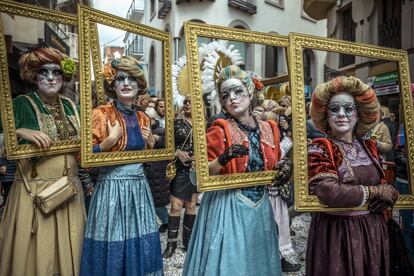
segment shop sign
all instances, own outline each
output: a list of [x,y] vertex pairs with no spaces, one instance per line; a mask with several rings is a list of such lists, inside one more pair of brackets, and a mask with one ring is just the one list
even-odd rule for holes
[[377,96],[387,95],[390,94],[398,93],[400,92],[399,85],[398,73],[396,72],[389,72],[391,73],[387,73],[379,75],[372,76],[367,78],[367,84],[371,86],[375,91]]
[[305,100],[306,99],[310,99],[312,94],[312,89],[310,85],[305,84],[304,87]]

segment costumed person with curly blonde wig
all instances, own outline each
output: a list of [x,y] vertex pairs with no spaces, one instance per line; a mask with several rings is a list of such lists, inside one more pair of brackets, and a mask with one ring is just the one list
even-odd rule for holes
[[[69,153],[18,160],[14,183],[11,189],[7,202],[3,219],[0,226],[0,275],[79,275],[81,251],[85,222],[86,218],[82,188],[78,176],[78,162],[76,153]],[[61,95],[63,88],[63,83],[70,80],[76,69],[75,63],[64,54],[57,50],[42,43],[32,47],[19,60],[21,79],[35,85],[37,89],[14,99],[13,103],[16,133],[20,143],[30,143],[47,151],[53,141],[62,140],[78,139],[80,122],[78,110],[74,103],[68,98]],[[47,215],[43,215],[33,203],[30,193],[37,194],[61,178],[66,167],[70,168],[67,174],[79,193],[73,199],[64,203],[58,208]],[[27,187],[22,180],[26,179]]]
[[383,211],[394,205],[398,197],[398,192],[390,185],[384,183],[384,175],[379,162],[379,154],[374,140],[370,139],[363,140],[364,135],[374,127],[379,117],[379,104],[374,90],[357,78],[353,77],[340,76],[317,86],[312,96],[310,115],[317,129],[328,134],[327,138],[317,138],[312,141],[308,150],[309,184],[310,193],[315,195],[325,204],[329,207],[337,207],[348,208],[363,206],[368,202],[368,211],[350,211],[320,212],[313,215],[308,238],[306,265],[306,275],[334,275],[338,276],[361,275],[389,275],[390,265],[388,230]]
[[[85,235],[81,265],[81,275],[163,275],[163,268],[160,241],[154,206],[152,197],[148,182],[144,174],[143,164],[132,164],[101,167],[94,193],[91,200]],[[95,108],[92,115],[93,121],[93,152],[107,152],[141,150],[154,147],[155,141],[150,129],[150,119],[142,112],[136,110],[133,104],[137,95],[147,93],[147,82],[142,69],[136,59],[126,56],[112,61],[111,65],[106,66],[103,73],[106,93],[113,101]]]
[[[263,185],[245,188],[214,191],[204,193],[193,230],[184,266],[183,275],[281,275],[279,249],[277,237],[277,229],[267,191]],[[253,80],[249,74],[234,65],[225,68],[220,72],[217,85],[219,93],[220,102],[226,115],[225,119],[217,119],[207,131],[207,144],[209,164],[209,173],[213,175],[260,171],[274,169],[278,163],[281,153],[279,146],[279,130],[275,122],[257,120],[252,114],[255,100],[254,85],[261,85],[257,80]]]

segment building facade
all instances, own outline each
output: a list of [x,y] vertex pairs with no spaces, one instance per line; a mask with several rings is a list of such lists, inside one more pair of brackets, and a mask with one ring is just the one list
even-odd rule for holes
[[[209,24],[275,34],[286,35],[290,32],[299,32],[326,37],[326,21],[317,21],[307,16],[302,7],[302,0],[222,0],[218,1],[210,0],[144,0],[140,2],[133,0],[131,4],[131,8],[127,15],[129,19],[136,20],[141,23],[169,32],[173,36],[172,54],[174,61],[186,54],[185,49],[185,38],[183,26],[185,21],[194,21]],[[242,54],[246,67],[265,78],[269,78],[287,74],[287,66],[284,51],[268,46],[247,44],[234,41],[235,46]],[[150,87],[154,87],[159,96],[163,77],[160,73],[162,64],[162,47],[153,43],[147,43],[144,39],[143,48],[143,59],[148,65]],[[307,51],[305,55],[308,71],[307,80],[309,87],[313,87],[323,76],[324,54]],[[141,12],[139,17],[132,16]],[[138,12],[137,6],[142,10]],[[207,39],[201,42],[208,42]]]
[[[327,33],[328,37],[381,46],[407,50],[409,59],[411,81],[413,82],[414,76],[414,0],[366,0],[362,1],[342,0],[327,0],[321,5],[321,1],[313,0],[305,0],[303,6],[307,13],[315,19],[327,19]],[[367,58],[344,55],[327,54],[327,64],[340,69],[358,77],[364,81],[371,83],[374,79],[381,82],[376,90],[380,102],[390,108],[392,112],[399,114],[399,109],[400,97],[398,83],[398,70],[396,62],[378,61],[373,61]]]
[[[43,41],[49,46],[57,49],[66,54],[71,58],[78,62],[78,30],[77,26],[72,26],[25,17],[17,16],[13,16],[3,13],[1,15],[7,52],[11,88],[13,97],[31,89],[28,84],[21,81],[19,74],[19,66],[18,62],[22,53],[26,52],[28,47]],[[25,0],[20,2],[39,7],[47,8],[53,11],[57,11],[75,14],[77,13],[77,3],[70,0]],[[76,101],[74,102],[79,102],[79,81],[74,81],[68,84],[65,90],[65,95]],[[90,6],[91,0],[81,0],[79,3]]]

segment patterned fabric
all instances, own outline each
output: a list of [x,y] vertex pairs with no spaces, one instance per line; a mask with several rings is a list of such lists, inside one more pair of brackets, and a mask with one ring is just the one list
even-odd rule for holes
[[[264,167],[263,160],[260,148],[260,134],[257,128],[256,130],[248,133],[250,149],[249,154],[249,162],[247,170],[252,172],[257,171],[262,171]],[[259,186],[255,187],[250,187],[241,189],[242,194],[249,198],[252,201],[256,203],[263,196],[264,192],[264,186]]]
[[220,87],[222,83],[226,80],[233,78],[235,78],[241,80],[244,85],[245,85],[251,95],[254,91],[255,87],[255,85],[249,73],[245,71],[240,69],[237,65],[231,65],[226,67],[220,72],[218,80],[218,87]]
[[[360,181],[355,175],[356,168],[363,168],[372,172],[372,179],[376,179],[373,184],[380,184],[383,178],[383,173],[378,160],[378,154],[375,148],[375,142],[368,140],[363,141],[355,140],[352,145],[352,149],[344,150],[344,144],[334,140],[322,138],[315,139],[309,147],[308,155],[309,177],[309,188],[311,194],[316,194],[320,200],[331,207],[356,207],[360,205],[363,199],[363,189],[357,185],[368,185],[367,181]],[[359,155],[362,159],[357,163],[351,163],[348,158],[355,158]],[[365,158],[369,155],[369,159]]]
[[[174,131],[175,147],[176,149],[180,149],[187,152],[192,156],[194,152],[193,140],[192,127],[184,118],[179,118],[175,120],[174,125]],[[182,164],[182,163],[178,158],[176,164],[178,169],[183,170],[189,171],[190,167],[190,166]],[[188,134],[189,136],[187,140],[187,138]]]
[[[59,113],[59,117],[54,117],[57,113],[52,113],[45,105],[36,92],[30,92],[28,94],[16,97],[13,101],[14,116],[16,128],[26,128],[35,130],[39,130],[48,135],[52,140],[56,140],[60,139],[58,129],[56,125],[56,118],[61,124],[63,120]],[[68,138],[79,138],[79,132],[80,124],[79,111],[75,104],[70,99],[63,96],[59,95],[59,100],[61,101],[70,133]],[[24,140],[20,140],[19,143],[25,144],[30,142]],[[0,132],[3,132],[2,125],[0,119]],[[60,131],[61,135],[66,137],[68,136]]]
[[[277,234],[277,229],[267,192],[263,187],[250,187],[250,188],[215,191],[204,193],[196,219],[183,270],[183,276],[202,275],[206,276],[213,275],[282,275]],[[242,158],[235,158],[222,168],[221,174],[241,172],[274,168],[279,156],[279,133],[276,125],[272,122],[265,122],[259,121],[259,129],[249,135],[242,131],[237,131],[238,125],[232,120],[217,119],[208,130],[207,137],[209,160],[213,160],[232,144],[239,142],[250,149],[249,156]],[[271,144],[269,143],[270,135],[273,135]]]
[[[177,157],[176,168],[176,176],[170,184],[171,190],[170,188],[171,195],[185,201],[191,201],[193,194],[197,192],[197,187],[191,183],[190,178],[190,164],[183,164]],[[175,149],[181,149],[187,152],[192,156],[194,151],[192,127],[184,118],[177,118],[174,123],[174,129]]]
[[277,229],[266,190],[260,200],[254,203],[238,189],[231,189],[204,193],[193,230],[183,269],[183,276],[215,276],[237,275],[250,276],[267,275],[282,276],[281,269]]
[[[226,147],[229,147],[233,144],[241,144],[249,149],[249,141],[248,136],[245,132],[240,130],[235,121],[230,119],[217,119],[207,131],[207,148],[209,161],[212,161],[224,152]],[[270,170],[274,169],[281,154],[279,144],[280,136],[278,127],[274,121],[264,121],[258,120],[260,135],[260,147],[262,154],[265,170]],[[234,158],[229,162],[220,170],[220,174],[239,173],[246,171],[248,164],[249,156],[242,156],[244,157]]]
[[[142,112],[134,110],[135,114],[128,114],[128,112],[122,112],[116,107],[116,103],[112,102],[98,107],[93,110],[92,119],[93,126],[92,132],[92,136],[94,148],[93,151],[99,151],[99,148],[95,146],[98,145],[109,135],[107,127],[108,120],[113,126],[117,120],[123,130],[123,134],[116,144],[112,147],[110,151],[122,151],[126,149],[128,142],[130,146],[136,149],[140,148],[139,136],[136,132],[135,123],[133,119],[137,118],[136,119],[138,128],[146,127],[150,127],[150,121],[148,117]],[[134,128],[129,130],[136,134],[137,140],[134,138],[128,138],[127,122],[125,118],[129,121],[128,126],[134,126]],[[126,113],[126,117],[122,114]],[[133,143],[137,145],[132,146]]]
[[81,274],[86,276],[95,275],[162,275],[162,261],[160,241],[155,211],[149,186],[144,174],[142,164],[130,164],[126,165],[102,167],[91,202],[85,236],[81,265]]
[[[389,248],[387,228],[383,214],[371,214],[367,211],[354,211],[344,212],[339,212],[314,213],[309,231],[306,260],[306,276],[322,276],[335,275],[339,276],[358,275],[389,275]],[[360,205],[364,197],[362,186],[379,185],[383,180],[384,175],[378,162],[378,154],[373,140],[354,140],[352,144],[346,145],[342,142],[323,138],[314,140],[313,144],[309,147],[309,188],[311,193],[315,194],[322,202],[331,207],[356,207]],[[362,158],[356,162],[349,162],[358,157]]]

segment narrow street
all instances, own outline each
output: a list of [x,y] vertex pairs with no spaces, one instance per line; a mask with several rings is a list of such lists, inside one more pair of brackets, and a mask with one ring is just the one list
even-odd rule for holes
[[[287,259],[290,261],[299,262],[302,266],[300,272],[290,273],[284,273],[283,276],[305,275],[305,266],[306,248],[308,228],[309,228],[311,217],[309,213],[305,213],[293,218],[292,228],[296,233],[296,235],[292,237],[293,246],[297,253],[297,256],[293,256]],[[164,268],[165,276],[175,276],[182,275],[182,271],[185,258],[185,253],[182,249],[183,247],[181,243],[181,235],[182,227],[181,225],[179,236],[178,248],[176,252],[172,258],[168,259],[164,259]],[[167,232],[161,234],[161,239],[162,249],[165,249],[167,241]]]

